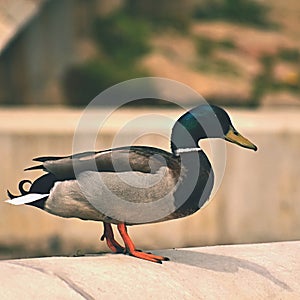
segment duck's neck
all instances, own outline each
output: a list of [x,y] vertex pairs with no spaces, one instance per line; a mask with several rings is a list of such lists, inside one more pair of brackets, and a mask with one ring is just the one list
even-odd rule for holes
[[[197,122],[189,123],[179,122],[177,121],[174,126],[172,130],[171,139],[171,149],[173,154],[177,155],[180,153],[185,153],[197,151],[201,151],[201,150],[198,144],[199,140],[206,137],[204,132],[202,132],[203,130],[198,124]],[[195,124],[197,125],[193,127],[191,124]]]
[[171,138],[171,149],[173,154],[177,156],[181,154],[186,153],[201,151],[201,149],[198,144],[198,141],[195,139],[189,134],[179,134],[178,131],[173,132]]
[[184,136],[178,137],[180,136],[173,136],[171,139],[171,147],[172,153],[176,155],[177,156],[182,153],[186,153],[198,151],[202,151],[201,150],[196,141],[190,141],[190,137],[185,138]]

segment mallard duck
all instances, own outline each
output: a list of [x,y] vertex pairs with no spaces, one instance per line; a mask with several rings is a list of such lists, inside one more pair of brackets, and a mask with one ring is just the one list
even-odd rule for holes
[[[193,214],[203,206],[210,196],[214,183],[214,174],[209,160],[198,144],[200,139],[211,138],[220,138],[246,148],[256,151],[257,147],[236,131],[227,113],[221,107],[210,105],[201,105],[183,114],[178,120],[173,127],[171,135],[171,152],[152,147],[142,146],[132,146],[115,148],[96,152],[86,152],[63,157],[39,157],[32,160],[42,163],[24,170],[42,169],[47,173],[35,180],[28,191],[24,190],[24,185],[29,180],[24,180],[19,183],[20,196],[14,196],[8,191],[10,199],[6,202],[17,205],[25,204],[37,207],[49,213],[63,217],[74,217],[86,220],[102,221],[104,225],[104,232],[101,240],[105,239],[109,248],[116,253],[127,253],[132,256],[154,262],[161,263],[168,258],[137,250],[127,231],[127,226],[132,225],[159,222],[180,218]],[[111,224],[116,224],[119,232],[124,242],[124,248],[115,240]]]

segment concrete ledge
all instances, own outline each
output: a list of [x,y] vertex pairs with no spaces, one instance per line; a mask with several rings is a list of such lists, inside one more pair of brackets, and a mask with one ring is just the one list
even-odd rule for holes
[[278,243],[206,247],[153,251],[157,253],[170,257],[171,261],[160,265],[122,255],[106,254],[81,257],[56,257],[0,261],[0,268],[1,279],[0,292],[0,299],[129,299],[300,299],[300,242],[284,242]]

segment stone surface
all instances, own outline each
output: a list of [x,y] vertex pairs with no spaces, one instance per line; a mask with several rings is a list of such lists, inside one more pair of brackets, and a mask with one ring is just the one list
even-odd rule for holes
[[287,299],[300,299],[300,242],[279,243],[191,248],[155,251],[155,253],[167,256],[172,260],[161,265],[118,254],[105,254],[97,256],[73,257],[55,257],[17,260],[9,260],[0,262],[1,283],[0,288],[0,296],[2,300],[21,299],[133,299]]

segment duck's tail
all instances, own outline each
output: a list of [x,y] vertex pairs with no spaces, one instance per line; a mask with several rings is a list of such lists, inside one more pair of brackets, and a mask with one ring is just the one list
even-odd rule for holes
[[[8,189],[7,192],[8,196],[10,199],[4,201],[6,202],[15,205],[29,204],[36,201],[43,199],[49,196],[49,193],[39,193],[42,191],[35,191],[35,189],[34,188],[39,179],[34,182],[34,184],[29,180],[21,180],[18,186],[20,193],[20,195],[13,195]],[[28,183],[31,184],[29,190],[25,190],[24,185]]]
[[41,194],[29,193],[29,194],[6,200],[4,201],[11,204],[16,205],[28,204],[36,201],[39,200],[43,199],[49,196],[49,194]]
[[23,196],[28,194],[29,193],[29,189],[27,192],[24,188],[24,184],[29,183],[32,187],[32,182],[29,180],[22,180],[21,182],[20,180],[18,187],[21,194],[16,196],[17,195],[13,195],[9,190],[7,190],[7,194],[9,197],[11,199]]

